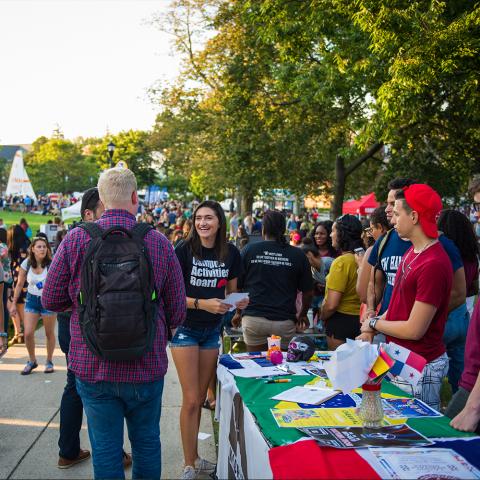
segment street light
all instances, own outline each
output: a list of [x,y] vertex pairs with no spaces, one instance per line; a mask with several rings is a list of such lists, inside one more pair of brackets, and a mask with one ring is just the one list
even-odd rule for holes
[[116,146],[113,142],[111,140],[107,146],[107,150],[109,155],[110,161],[110,167],[111,169],[113,164],[112,161],[113,156]]

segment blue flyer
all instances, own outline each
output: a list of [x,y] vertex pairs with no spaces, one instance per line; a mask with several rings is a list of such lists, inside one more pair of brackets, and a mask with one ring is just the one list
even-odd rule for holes
[[443,415],[441,414],[421,401],[415,398],[391,398],[387,399],[383,399],[384,415],[392,419],[403,418],[439,417]]

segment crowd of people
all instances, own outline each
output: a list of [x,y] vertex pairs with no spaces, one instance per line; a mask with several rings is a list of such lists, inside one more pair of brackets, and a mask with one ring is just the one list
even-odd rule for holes
[[[346,213],[332,221],[322,220],[316,210],[298,217],[274,210],[258,211],[241,219],[234,209],[226,215],[219,203],[207,200],[189,208],[180,202],[164,202],[139,208],[136,180],[131,170],[114,168],[101,173],[97,188],[86,191],[81,201],[82,224],[59,237],[54,257],[47,240],[38,236],[29,240],[22,225],[0,230],[0,254],[2,259],[4,320],[8,319],[7,305],[14,321],[16,342],[24,336],[30,358],[21,374],[28,375],[38,366],[35,354],[34,331],[41,316],[48,340],[45,373],[53,372],[54,325],[57,314],[59,342],[68,362],[67,384],[61,401],[59,467],[65,469],[90,457],[90,452],[81,448],[79,434],[84,410],[87,417],[95,478],[124,478],[123,468],[133,463],[133,478],[159,478],[161,469],[159,424],[164,377],[167,367],[166,347],[169,342],[183,395],[179,422],[185,462],[180,478],[195,479],[199,472],[214,472],[215,464],[198,456],[198,436],[201,407],[213,405],[215,377],[222,329],[226,321],[240,328],[248,352],[267,350],[267,337],[279,334],[283,350],[299,331],[325,332],[330,351],[351,339],[394,342],[424,357],[427,363],[416,387],[398,376],[391,381],[436,409],[440,409],[440,390],[445,377],[455,393],[446,411],[455,429],[479,432],[480,408],[480,304],[474,305],[478,293],[479,246],[471,220],[460,211],[443,208],[440,196],[428,185],[406,178],[390,181],[386,205],[378,207],[367,220]],[[471,189],[474,210],[480,215],[480,181],[473,181]],[[126,418],[133,455],[123,451],[123,425]],[[224,301],[228,293],[245,292],[249,296],[232,306]],[[114,292],[108,286],[114,280],[117,286]],[[118,253],[108,256],[109,249]]]

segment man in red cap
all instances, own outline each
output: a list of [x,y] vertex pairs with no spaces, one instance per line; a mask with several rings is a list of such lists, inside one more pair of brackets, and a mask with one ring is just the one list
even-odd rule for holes
[[[397,271],[392,297],[387,311],[380,318],[374,317],[362,325],[362,332],[376,331],[385,334],[388,341],[394,342],[424,357],[428,361],[419,383],[410,391],[418,398],[438,410],[440,406],[440,390],[443,378],[448,372],[448,359],[442,339],[446,322],[453,275],[452,265],[447,254],[439,242],[436,220],[442,208],[441,197],[430,186],[423,184],[415,184],[398,191],[395,196],[395,204],[393,212],[395,219],[395,228],[401,238],[410,240],[412,245],[404,255]],[[406,388],[408,384],[398,386]]]

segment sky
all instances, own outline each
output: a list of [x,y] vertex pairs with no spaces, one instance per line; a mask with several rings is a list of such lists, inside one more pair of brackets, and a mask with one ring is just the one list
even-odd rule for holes
[[170,0],[0,0],[0,144],[29,144],[42,135],[50,137],[58,123],[66,138],[98,136],[130,129],[151,129],[158,111],[148,98],[147,90],[159,81],[164,85],[178,74],[179,58],[174,55],[170,36],[149,23],[155,15],[165,13]]

